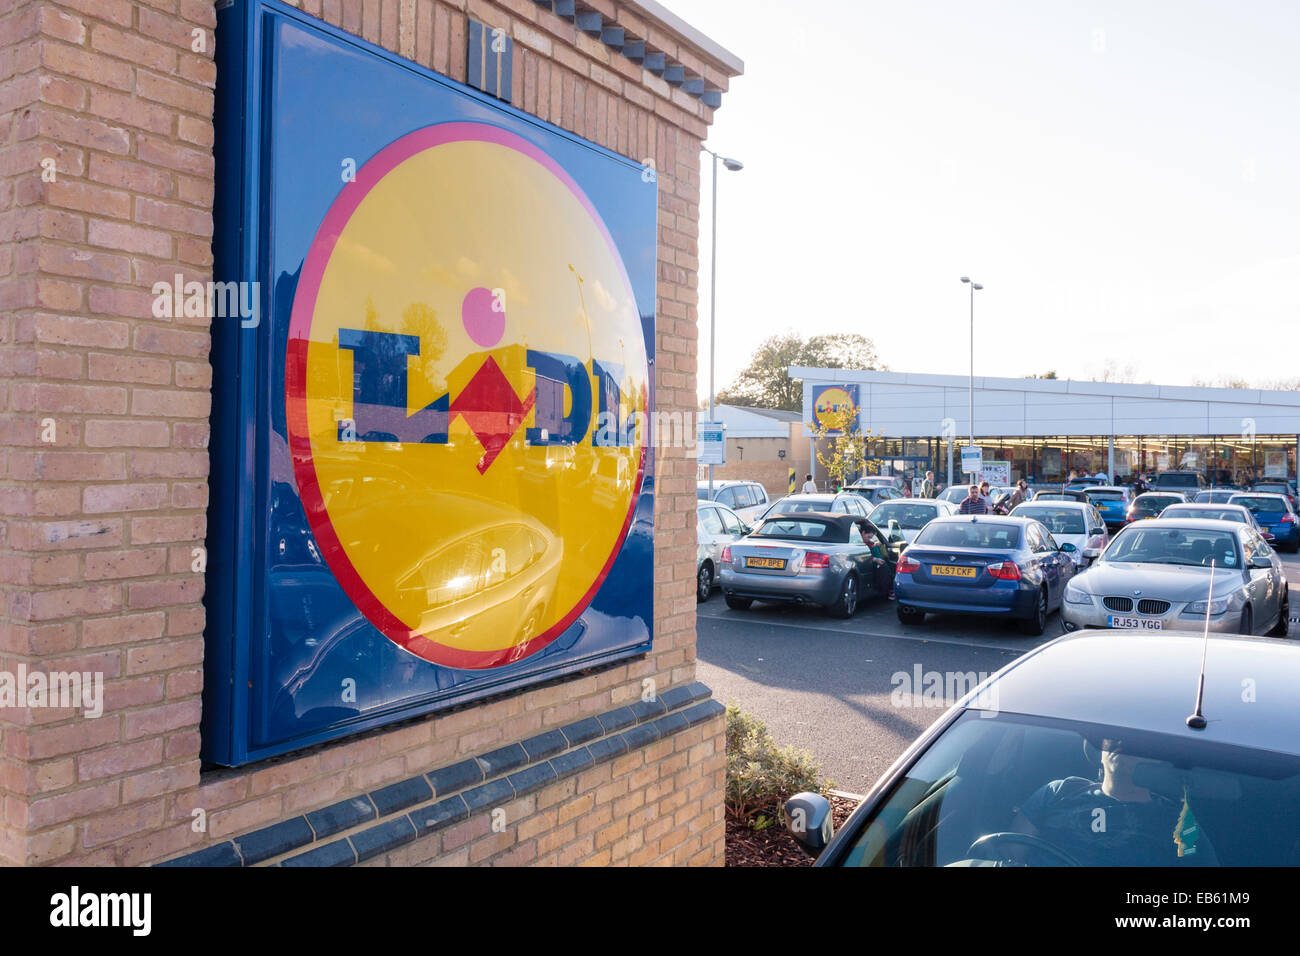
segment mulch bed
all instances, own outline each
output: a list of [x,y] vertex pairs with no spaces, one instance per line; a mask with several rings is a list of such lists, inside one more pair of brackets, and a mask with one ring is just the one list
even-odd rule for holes
[[[727,817],[726,824],[725,866],[763,867],[770,866],[810,867],[815,859],[804,851],[796,839],[778,822],[761,831],[756,831]],[[854,801],[831,795],[830,799],[836,833],[858,804]]]

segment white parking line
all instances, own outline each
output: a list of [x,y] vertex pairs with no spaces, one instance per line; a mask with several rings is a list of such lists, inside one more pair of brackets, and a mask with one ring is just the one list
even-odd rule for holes
[[[1041,639],[1027,638],[1024,642],[1012,644],[976,638],[962,640],[949,638],[903,634],[890,634],[878,632],[852,630],[809,624],[797,624],[779,621],[762,621],[764,625],[808,631],[813,630],[843,635],[860,636],[967,647],[974,646],[1014,651],[1021,653],[1025,653],[1037,646],[1037,641],[1045,642],[1055,638],[1050,626]],[[697,617],[738,623],[742,620],[727,615],[697,611]]]

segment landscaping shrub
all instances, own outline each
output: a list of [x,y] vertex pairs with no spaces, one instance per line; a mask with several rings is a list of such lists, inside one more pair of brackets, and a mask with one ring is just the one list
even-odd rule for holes
[[801,791],[824,792],[833,785],[822,778],[820,767],[810,752],[790,747],[778,747],[764,723],[732,703],[726,709],[726,781],[725,804],[727,813],[736,821],[761,830],[778,820],[784,821],[784,803],[791,796]]

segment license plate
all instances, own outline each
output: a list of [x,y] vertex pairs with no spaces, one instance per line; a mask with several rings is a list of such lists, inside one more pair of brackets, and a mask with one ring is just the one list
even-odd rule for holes
[[1131,629],[1158,630],[1163,629],[1163,621],[1131,617],[1126,617],[1110,615],[1108,619],[1108,628]]
[[786,565],[785,559],[752,557],[746,558],[746,567],[752,568],[773,569],[784,569]]
[[975,578],[977,575],[977,569],[972,567],[965,567],[937,565],[931,567],[931,574],[934,576],[957,577],[962,578]]

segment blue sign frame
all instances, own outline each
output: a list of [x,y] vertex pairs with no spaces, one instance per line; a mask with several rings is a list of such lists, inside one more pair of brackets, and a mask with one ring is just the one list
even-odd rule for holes
[[[495,668],[465,669],[435,664],[396,645],[359,611],[323,559],[286,463],[288,459],[284,380],[291,307],[306,255],[323,218],[344,186],[338,158],[353,157],[357,167],[406,134],[439,123],[488,123],[544,152],[575,182],[605,225],[634,295],[648,362],[647,414],[653,415],[657,249],[657,186],[638,164],[273,0],[239,0],[218,11],[214,280],[259,283],[259,323],[216,317],[212,325],[213,394],[202,750],[205,761],[236,766],[645,653],[652,645],[654,622],[653,582],[654,446],[647,438],[643,482],[634,494],[629,527],[599,588],[576,621],[538,652]],[[351,697],[339,688],[352,680]]]

